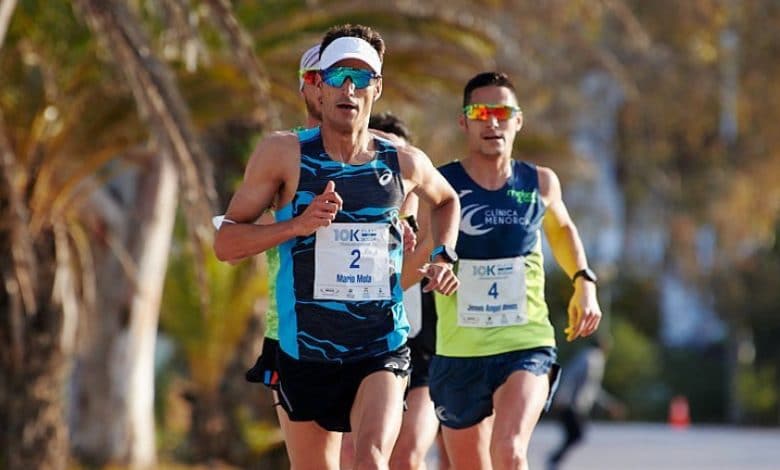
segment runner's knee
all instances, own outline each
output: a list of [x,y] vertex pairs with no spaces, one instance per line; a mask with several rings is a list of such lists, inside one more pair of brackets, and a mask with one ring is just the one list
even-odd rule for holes
[[505,438],[501,439],[494,439],[491,443],[490,454],[495,469],[523,469],[527,468],[527,449],[519,443],[517,439]]
[[423,452],[415,446],[405,447],[397,447],[394,449],[390,463],[390,470],[414,470],[419,469],[425,460],[425,456]]
[[356,449],[355,460],[353,470],[373,470],[388,469],[388,457],[384,454],[379,446],[375,445],[367,446],[363,449]]

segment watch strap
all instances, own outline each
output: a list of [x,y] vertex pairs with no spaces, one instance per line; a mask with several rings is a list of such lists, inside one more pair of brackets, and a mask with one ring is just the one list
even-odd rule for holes
[[596,283],[597,282],[597,278],[593,272],[589,267],[576,271],[572,277],[572,284],[578,279],[576,278],[582,277],[587,280],[591,282]]

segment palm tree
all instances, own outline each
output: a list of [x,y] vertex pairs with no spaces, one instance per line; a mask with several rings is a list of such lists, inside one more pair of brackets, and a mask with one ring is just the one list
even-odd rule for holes
[[[27,36],[12,32],[12,58],[3,62],[3,76],[21,87],[21,93],[4,94],[4,109],[12,110],[13,121],[3,122],[3,216],[13,223],[2,230],[3,252],[17,255],[3,258],[4,285],[15,288],[1,291],[0,305],[11,314],[3,319],[3,370],[10,374],[3,382],[3,409],[12,410],[2,419],[7,422],[3,452],[12,468],[62,468],[67,460],[67,435],[62,412],[62,392],[79,319],[88,327],[79,329],[88,341],[80,341],[78,350],[87,360],[78,363],[78,371],[90,369],[88,360],[100,362],[106,371],[105,357],[114,357],[112,377],[76,383],[76,396],[88,383],[107,392],[115,408],[94,406],[94,392],[78,403],[103,411],[101,424],[114,423],[116,429],[135,429],[134,433],[124,436],[98,428],[98,437],[109,436],[109,444],[91,461],[105,461],[107,455],[121,460],[154,462],[150,372],[153,346],[143,341],[154,337],[159,299],[175,207],[177,177],[170,158],[149,158],[155,154],[142,150],[130,154],[143,169],[135,179],[135,196],[122,201],[115,197],[117,187],[106,186],[93,176],[96,171],[106,174],[130,174],[120,164],[111,169],[104,164],[144,135],[125,94],[119,94],[98,63],[83,60],[92,43],[83,29],[74,24],[64,4],[37,13],[36,24],[57,23],[56,30],[69,35],[71,49],[50,56],[44,30],[18,26]],[[203,206],[202,189],[211,186],[197,181],[184,207]],[[153,95],[144,104],[153,109],[161,90],[149,87]],[[94,436],[74,441],[84,449],[91,442],[104,442]],[[108,278],[116,282],[97,288],[95,284]],[[187,140],[179,156],[192,144],[179,133],[179,140]],[[19,15],[17,26],[33,19]],[[188,177],[194,178],[194,164],[190,161]],[[99,341],[115,334],[113,344]],[[170,114],[160,117],[160,122],[170,122]],[[125,214],[138,210],[134,221]],[[47,393],[24,393],[39,388]],[[90,413],[75,414],[77,421]],[[148,428],[139,432],[144,422]]]
[[[88,209],[92,202],[87,197],[98,185],[93,173],[104,165],[118,149],[116,142],[133,136],[121,123],[127,119],[126,104],[116,100],[108,107],[105,98],[111,92],[93,80],[95,68],[77,60],[78,54],[67,50],[52,61],[49,52],[33,33],[23,40],[18,32],[28,27],[17,23],[9,34],[8,53],[1,58],[0,65],[6,84],[0,97],[5,113],[0,120],[0,151],[2,155],[2,171],[0,213],[5,222],[0,229],[0,267],[5,283],[0,292],[0,310],[7,314],[2,316],[0,359],[4,373],[0,398],[4,412],[1,417],[3,430],[2,455],[9,468],[65,468],[68,452],[68,434],[64,419],[64,391],[72,353],[77,347],[76,334],[80,314],[95,309],[95,293],[89,221],[79,220],[80,211],[99,213]],[[84,44],[85,34],[68,23],[60,4],[34,19],[42,25],[52,21],[69,32],[71,44]],[[33,19],[24,15],[16,17],[23,23]]]
[[[251,316],[265,308],[267,292],[267,284],[259,281],[257,275],[258,267],[249,262],[234,266],[219,262],[213,254],[207,255],[206,269],[209,282],[208,302],[206,311],[199,311],[199,288],[194,268],[193,250],[186,245],[179,245],[172,254],[165,289],[160,327],[175,340],[189,376],[186,395],[192,406],[191,424],[186,445],[188,455],[197,461],[212,458],[219,458],[244,466],[251,464],[252,456],[244,437],[246,430],[237,411],[241,404],[241,397],[226,392],[233,387],[224,383],[225,375],[236,353],[237,346],[243,337]],[[258,394],[259,386],[245,383],[238,395]],[[228,379],[232,383],[239,381],[235,376]]]

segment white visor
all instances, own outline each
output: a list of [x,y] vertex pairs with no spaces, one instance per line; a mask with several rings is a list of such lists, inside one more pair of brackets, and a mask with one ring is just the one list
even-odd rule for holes
[[303,90],[304,82],[302,72],[309,70],[319,70],[319,53],[320,45],[318,44],[305,51],[300,60],[299,69],[299,89]]
[[324,70],[343,60],[352,58],[360,60],[369,66],[377,75],[381,75],[382,62],[377,52],[370,43],[362,39],[354,37],[340,37],[329,44],[322,53],[319,61],[320,69]]

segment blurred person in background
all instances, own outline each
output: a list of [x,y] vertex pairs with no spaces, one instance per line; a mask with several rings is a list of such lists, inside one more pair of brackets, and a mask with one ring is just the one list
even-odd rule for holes
[[319,60],[320,44],[316,44],[303,53],[300,61],[298,74],[299,76],[299,89],[305,105],[307,117],[305,127],[308,128],[319,126],[322,119],[321,109],[319,99],[319,93],[316,84],[319,71]]
[[562,369],[560,384],[553,403],[553,412],[557,415],[564,432],[563,442],[548,458],[548,470],[556,470],[570,450],[583,440],[586,430],[587,422],[596,403],[614,418],[624,418],[627,410],[622,403],[604,390],[602,385],[607,357],[611,344],[607,335],[599,334],[587,343]]

